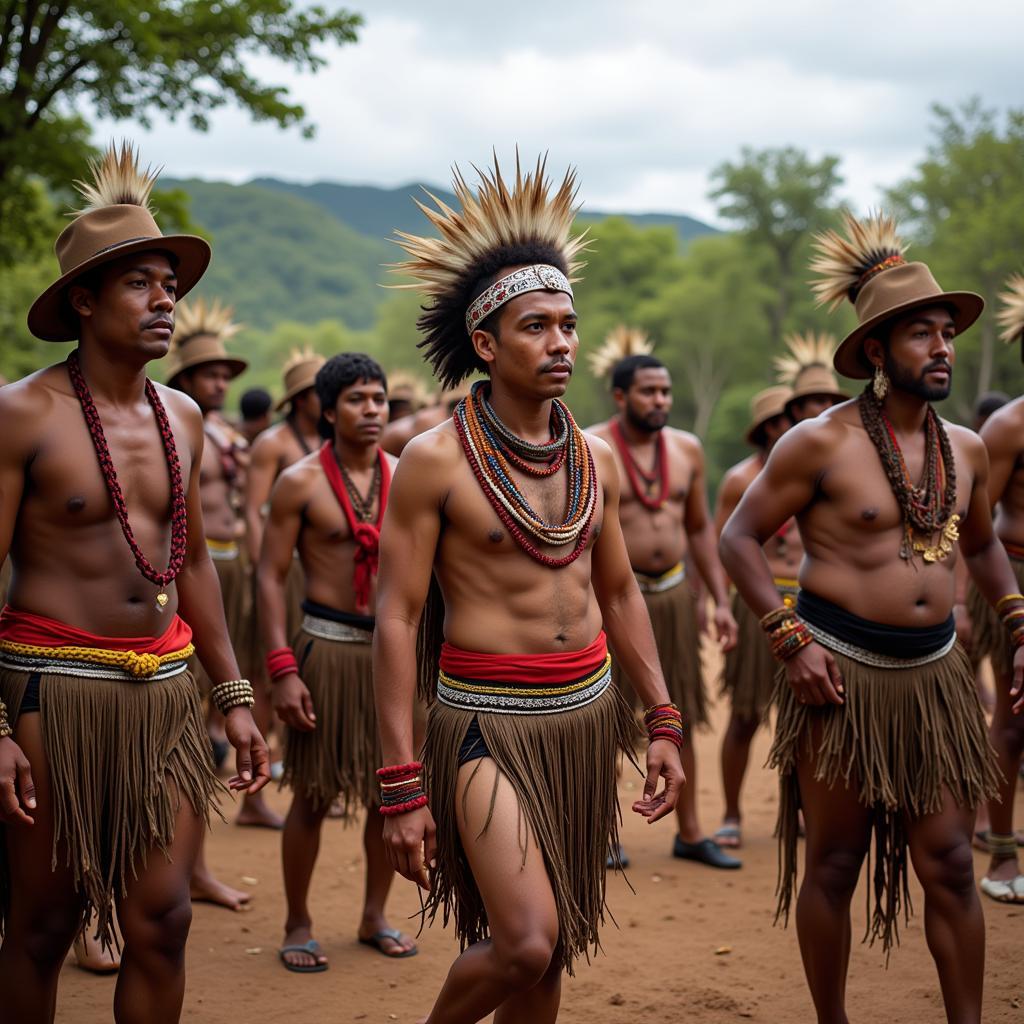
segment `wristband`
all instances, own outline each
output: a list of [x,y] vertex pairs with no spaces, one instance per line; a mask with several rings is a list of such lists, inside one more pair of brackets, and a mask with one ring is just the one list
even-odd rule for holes
[[384,816],[392,816],[412,811],[427,805],[428,799],[422,783],[422,762],[411,762],[406,764],[389,766],[378,769],[376,773],[380,782],[380,813]]
[[265,661],[269,677],[272,682],[289,674],[298,674],[298,664],[293,651],[290,647],[284,647],[268,652]]
[[210,698],[215,707],[224,715],[237,706],[253,707],[255,703],[254,691],[250,682],[246,678],[219,683],[210,690]]
[[997,601],[995,608],[998,615],[1002,616],[1004,607],[1008,604],[1015,602],[1024,604],[1024,594],[1016,593],[1011,593],[1004,596]]
[[783,606],[770,612],[761,619],[761,625],[767,634],[772,654],[778,661],[783,662],[789,659],[814,640],[813,636],[808,628],[796,615],[792,608]]
[[644,723],[648,736],[649,742],[663,739],[673,743],[678,748],[682,747],[683,735],[682,716],[676,704],[672,703],[653,705],[644,712]]
[[13,730],[8,721],[7,714],[7,708],[3,701],[0,701],[0,739],[9,737],[13,735]]

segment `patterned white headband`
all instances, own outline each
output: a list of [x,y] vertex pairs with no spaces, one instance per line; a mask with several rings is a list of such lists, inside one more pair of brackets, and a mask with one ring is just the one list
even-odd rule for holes
[[557,268],[549,265],[532,265],[517,270],[496,281],[471,303],[466,314],[466,323],[467,331],[470,335],[488,315],[498,309],[518,295],[533,291],[544,291],[563,292],[572,297],[573,292],[568,278]]

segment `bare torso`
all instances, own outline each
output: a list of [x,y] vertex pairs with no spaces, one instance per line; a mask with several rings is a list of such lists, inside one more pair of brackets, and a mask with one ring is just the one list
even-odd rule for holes
[[243,460],[232,449],[232,437],[228,426],[208,416],[204,425],[207,441],[204,447],[200,471],[200,490],[203,514],[204,532],[207,539],[224,542],[236,540],[240,536],[241,523],[238,517],[239,493],[244,469]]
[[982,434],[989,452],[992,468],[991,493],[996,502],[995,530],[1000,540],[1013,545],[1024,545],[1024,398],[1017,398],[997,411],[986,424]]

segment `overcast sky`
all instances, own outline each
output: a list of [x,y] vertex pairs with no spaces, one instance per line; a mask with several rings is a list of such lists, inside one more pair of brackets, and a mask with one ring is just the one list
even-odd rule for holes
[[102,124],[97,138],[129,132],[139,138],[146,160],[163,165],[168,175],[239,181],[264,174],[299,181],[327,180],[395,186],[418,180],[447,183],[450,165],[486,162],[493,146],[506,159],[517,143],[525,157],[547,149],[555,172],[571,162],[579,168],[584,205],[602,209],[685,212],[714,221],[714,204],[707,198],[709,171],[747,146],[792,146],[841,156],[845,197],[862,209],[878,200],[878,190],[911,172],[927,143],[931,102],[955,104],[975,94],[994,107],[1024,106],[1024,4],[1008,0],[858,3],[782,0],[769,4],[726,0],[514,0],[504,3],[471,3],[464,0],[368,0],[341,5],[361,12],[366,20],[358,44],[324,51],[329,65],[316,76],[300,76],[268,59],[253,63],[263,81],[286,84],[319,128],[314,140],[250,121],[238,110],[219,111],[208,134],[194,133],[185,122],[158,122],[148,135],[127,124]]

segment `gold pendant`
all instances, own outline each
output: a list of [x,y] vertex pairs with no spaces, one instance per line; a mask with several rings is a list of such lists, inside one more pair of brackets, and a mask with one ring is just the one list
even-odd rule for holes
[[156,600],[158,607],[162,610],[167,605],[169,598],[165,591],[161,591],[156,596]]
[[931,564],[943,560],[951,554],[954,545],[959,539],[958,525],[960,518],[958,514],[953,514],[941,531],[938,543],[934,545],[929,545],[924,541],[915,539],[913,545],[915,553],[920,553],[924,562]]

